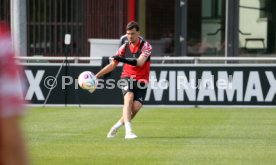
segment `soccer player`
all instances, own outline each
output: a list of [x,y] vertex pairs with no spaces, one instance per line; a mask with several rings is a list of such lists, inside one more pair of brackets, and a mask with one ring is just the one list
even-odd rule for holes
[[97,79],[98,78],[114,70],[120,61],[124,63],[123,70],[121,76],[122,83],[121,86],[124,99],[124,103],[122,116],[119,120],[110,130],[107,135],[107,138],[114,138],[119,128],[124,125],[125,127],[125,139],[133,139],[138,137],[133,133],[131,126],[131,121],[139,111],[142,107],[147,88],[147,84],[149,80],[150,64],[150,59],[152,47],[147,41],[142,40],[139,36],[139,23],[132,21],[127,24],[126,29],[126,33],[128,41],[121,46],[117,52],[115,56],[113,56],[113,61],[108,65],[99,71],[96,75]]
[[10,33],[8,26],[4,22],[0,22],[0,165],[27,165],[27,156],[20,126],[20,118],[24,112],[22,90],[22,77],[20,77],[19,66],[15,64],[14,54],[12,48]]

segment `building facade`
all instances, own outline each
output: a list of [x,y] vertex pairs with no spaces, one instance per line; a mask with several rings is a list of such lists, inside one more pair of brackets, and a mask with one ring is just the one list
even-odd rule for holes
[[[93,38],[100,38],[117,39],[125,33],[125,26],[129,20],[135,20],[139,22],[141,27],[141,34],[153,44],[153,56],[218,56],[222,57],[227,56],[272,56],[275,54],[276,26],[276,14],[275,12],[276,2],[272,0],[172,0],[174,1],[162,0],[157,1],[149,0],[40,0],[26,0],[27,11],[27,46],[28,56],[40,55],[43,56],[63,56],[65,50],[64,39],[64,35],[68,33],[72,34],[72,42],[69,51],[69,56],[89,56],[89,46],[88,39]],[[0,20],[10,21],[10,0],[0,0]]]

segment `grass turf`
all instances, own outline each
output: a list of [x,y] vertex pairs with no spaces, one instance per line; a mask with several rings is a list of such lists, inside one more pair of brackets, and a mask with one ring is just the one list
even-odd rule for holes
[[33,165],[127,165],[184,165],[261,165],[276,165],[276,109],[231,109],[191,108],[143,108],[133,122],[133,128],[139,139],[129,140],[124,140],[124,127],[119,131],[118,136],[114,139],[107,139],[105,135],[120,116],[121,112],[121,108],[31,108],[23,121],[23,123],[29,154]]

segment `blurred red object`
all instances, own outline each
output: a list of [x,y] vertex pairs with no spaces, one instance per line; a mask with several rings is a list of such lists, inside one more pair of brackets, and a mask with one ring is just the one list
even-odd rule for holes
[[22,114],[24,110],[23,105],[24,101],[23,100],[23,94],[22,94],[24,86],[23,87],[24,82],[22,76],[22,70],[18,64],[17,66],[14,56],[14,52],[12,48],[12,45],[10,32],[9,28],[6,23],[1,22],[0,25],[0,118],[2,115],[2,117]]
[[8,25],[3,22],[0,22],[0,165],[10,165],[14,164],[27,165],[27,157],[24,140],[20,125],[20,119],[25,110],[24,105],[23,96],[24,82],[22,76],[22,70],[20,66],[16,64],[14,56],[14,52],[12,46],[11,36],[10,31]]

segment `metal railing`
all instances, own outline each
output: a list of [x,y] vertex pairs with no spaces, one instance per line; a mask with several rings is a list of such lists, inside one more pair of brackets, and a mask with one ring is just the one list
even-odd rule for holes
[[[276,64],[276,57],[151,57],[151,62],[154,64]],[[17,61],[20,63],[46,63],[57,64],[61,63],[65,60],[66,60],[70,63],[75,64],[81,64],[85,63],[94,64],[98,64],[102,61],[102,57],[16,57]]]

